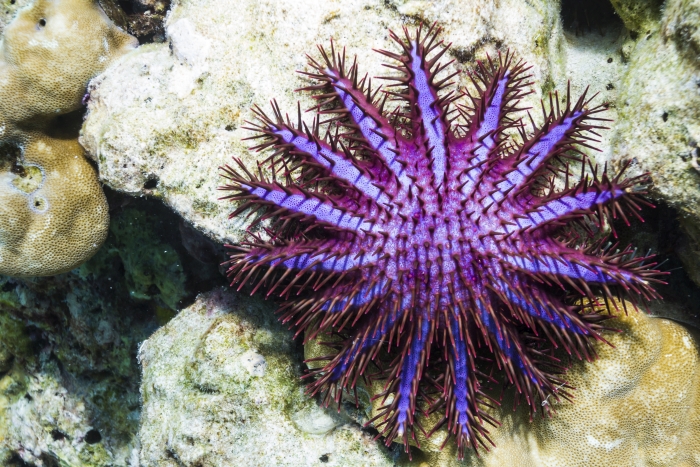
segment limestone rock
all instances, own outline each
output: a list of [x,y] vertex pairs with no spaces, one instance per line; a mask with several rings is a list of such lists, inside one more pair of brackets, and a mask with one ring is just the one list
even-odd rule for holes
[[655,29],[661,14],[663,0],[610,0],[616,11],[622,19],[627,29],[643,34],[652,29]]
[[317,406],[315,401],[304,395],[300,367],[302,357],[289,331],[276,320],[272,306],[225,289],[217,289],[198,297],[196,302],[155,333],[141,346],[139,357],[143,370],[142,386],[143,412],[139,434],[141,449],[140,465],[164,467],[241,465],[252,466],[299,466],[318,465],[341,466],[390,466],[394,464],[385,449],[355,424]]
[[[371,76],[383,74],[381,58],[371,48],[392,48],[386,29],[436,21],[444,28],[443,39],[452,42],[451,58],[457,59],[453,67],[468,70],[474,61],[498,50],[512,50],[531,64],[536,93],[526,103],[538,107],[537,99],[556,89],[563,91],[570,79],[574,95],[590,85],[599,103],[608,102],[611,131],[602,131],[601,153],[591,153],[600,164],[609,162],[614,170],[627,158],[634,162],[630,175],[650,171],[653,181],[651,195],[681,211],[687,232],[693,233],[700,220],[697,162],[700,137],[698,126],[698,4],[697,0],[669,0],[662,11],[658,0],[612,2],[622,22],[593,27],[590,32],[568,29],[560,18],[559,3],[545,0],[488,2],[393,0],[386,2],[359,0],[346,2],[271,2],[204,0],[196,2],[174,2],[166,24],[167,44],[150,45],[135,51],[92,83],[88,114],[80,140],[99,165],[101,181],[122,192],[157,196],[198,229],[219,242],[237,242],[244,236],[242,219],[226,220],[231,207],[220,201],[218,167],[239,156],[253,169],[263,156],[250,153],[242,139],[252,134],[243,128],[252,115],[249,107],[277,99],[283,111],[294,113],[298,99],[304,109],[312,106],[308,94],[292,92],[309,82],[293,72],[306,69],[305,54],[315,54],[316,44],[326,44],[331,36],[351,57],[357,55],[361,69]],[[700,239],[692,238],[690,251],[699,249]]]
[[[653,181],[651,196],[661,199],[678,210],[691,242],[685,249],[689,252],[697,251],[700,239],[696,233],[700,224],[700,166],[698,162],[700,138],[700,53],[697,29],[700,25],[700,1],[670,0],[666,4],[661,22],[633,45],[630,52],[629,65],[621,82],[618,106],[619,119],[615,126],[612,147],[612,162],[617,163],[628,158],[634,162],[630,174],[649,172]],[[697,271],[698,254],[682,254],[682,258],[696,283],[700,283],[700,276]]]

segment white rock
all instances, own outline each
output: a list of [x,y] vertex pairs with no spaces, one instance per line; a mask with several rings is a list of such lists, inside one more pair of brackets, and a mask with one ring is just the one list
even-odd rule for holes
[[[157,466],[297,466],[320,465],[343,466],[392,466],[393,462],[388,452],[355,424],[351,424],[318,407],[315,401],[304,395],[300,378],[301,357],[285,327],[277,322],[271,306],[224,289],[217,289],[199,297],[193,305],[183,310],[165,326],[157,331],[140,347],[139,358],[143,368],[142,394],[143,408],[139,437],[141,445],[140,466]],[[220,370],[230,359],[246,374]],[[255,349],[242,352],[235,358],[230,357],[242,348]]]

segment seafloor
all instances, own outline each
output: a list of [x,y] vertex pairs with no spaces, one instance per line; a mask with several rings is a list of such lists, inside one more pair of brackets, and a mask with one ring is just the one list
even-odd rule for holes
[[[193,467],[236,466],[632,466],[700,466],[700,166],[700,0],[153,0],[1,0],[0,29],[0,277],[0,466],[134,466]],[[539,100],[570,85],[575,96],[588,87],[607,108],[608,128],[588,155],[595,163],[615,168],[632,160],[630,175],[650,173],[648,198],[657,208],[642,211],[645,222],[617,225],[620,241],[660,255],[668,284],[656,288],[664,298],[611,321],[622,332],[605,335],[614,347],[596,343],[597,361],[574,364],[566,378],[576,388],[574,402],[551,402],[556,411],[552,418],[530,420],[526,409],[511,410],[512,394],[504,393],[497,415],[503,424],[492,432],[496,447],[458,462],[452,443],[441,450],[443,431],[413,447],[410,460],[400,445],[385,446],[372,426],[364,426],[377,408],[369,399],[379,388],[362,386],[358,406],[348,400],[335,411],[304,395],[304,346],[275,316],[276,303],[232,291],[224,274],[225,245],[245,238],[245,216],[229,219],[230,204],[219,200],[220,168],[236,156],[252,169],[269,154],[247,151],[251,108],[276,98],[283,109],[312,108],[310,94],[293,92],[307,83],[296,71],[308,69],[306,55],[331,38],[371,76],[385,74],[382,57],[371,50],[393,48],[388,31],[421,24],[440,24],[453,70],[472,71],[477,60],[509,51],[529,62],[534,91],[524,103],[539,109]],[[470,86],[465,72],[456,78],[458,86]]]

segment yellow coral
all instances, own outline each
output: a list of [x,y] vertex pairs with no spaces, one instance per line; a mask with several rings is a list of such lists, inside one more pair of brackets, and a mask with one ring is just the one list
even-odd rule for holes
[[0,137],[7,137],[17,127],[35,127],[48,121],[57,115],[68,113],[79,108],[89,80],[105,69],[112,60],[138,45],[136,39],[116,27],[93,0],[36,0],[31,6],[19,11],[17,16],[6,29],[0,50],[0,119]]
[[94,170],[86,160],[77,139],[77,130],[66,137],[55,136],[62,131],[56,117],[79,109],[89,81],[104,69],[115,59],[138,45],[136,39],[116,27],[107,17],[94,0],[36,0],[33,4],[22,10],[6,29],[0,48],[0,143],[4,144],[0,158],[0,274],[19,276],[52,275],[67,271],[77,266],[94,254],[106,238],[109,223],[108,206]]
[[5,155],[0,161],[0,234],[0,271],[4,274],[18,276],[34,276],[60,273],[72,269],[93,255],[105,240],[109,225],[108,206],[92,166],[85,159],[83,149],[75,139],[62,140],[39,134],[32,134],[23,145],[23,155],[13,153],[11,145],[5,145]]
[[[429,440],[419,439],[422,452],[415,455],[411,465],[438,467],[448,466],[589,467],[607,467],[639,465],[662,467],[700,466],[700,360],[696,336],[681,325],[665,319],[651,317],[641,312],[630,312],[629,316],[620,316],[606,323],[623,332],[619,333],[608,332],[605,337],[615,348],[601,343],[594,344],[600,358],[592,362],[576,362],[565,377],[575,388],[573,402],[547,400],[556,411],[552,418],[537,418],[531,422],[524,407],[512,412],[513,401],[506,397],[494,415],[502,422],[502,427],[491,430],[496,447],[487,453],[482,450],[478,459],[471,451],[463,462],[457,461],[454,443],[448,443],[443,451],[438,450],[445,438],[444,430],[435,434]],[[310,345],[310,353],[319,353],[318,346]],[[373,417],[381,400],[376,400],[372,409]],[[381,391],[381,386],[374,385],[373,392]],[[423,426],[429,428],[431,424],[428,420]]]

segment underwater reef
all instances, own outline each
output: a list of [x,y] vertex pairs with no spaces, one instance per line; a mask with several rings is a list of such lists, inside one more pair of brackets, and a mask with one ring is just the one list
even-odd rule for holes
[[[698,454],[698,360],[700,220],[697,209],[700,192],[698,101],[700,3],[696,0],[535,0],[469,1],[375,0],[327,1],[141,0],[62,0],[58,2],[8,0],[0,13],[5,68],[21,92],[6,88],[0,111],[4,132],[0,197],[15,197],[0,207],[0,246],[19,259],[0,276],[0,464],[11,466],[187,466],[252,465],[483,466],[696,465]],[[516,388],[487,393],[500,404],[478,408],[501,426],[484,425],[496,447],[461,450],[444,425],[427,438],[417,426],[408,457],[401,435],[389,443],[381,421],[394,396],[374,398],[386,390],[383,381],[357,379],[356,390],[341,394],[339,406],[305,394],[311,373],[329,362],[308,360],[330,355],[323,338],[305,342],[274,313],[283,303],[248,284],[237,293],[226,276],[224,243],[245,247],[254,215],[228,216],[236,208],[217,187],[228,183],[218,168],[239,159],[236,171],[271,181],[270,151],[250,151],[255,104],[268,111],[271,99],[296,122],[298,104],[308,125],[318,104],[313,92],[294,92],[319,83],[303,73],[320,73],[308,64],[307,53],[318,61],[317,44],[345,53],[347,70],[355,58],[376,89],[393,60],[379,57],[373,49],[402,54],[389,34],[435,24],[450,47],[441,57],[458,88],[480,96],[468,74],[512,55],[529,66],[532,94],[521,96],[520,107],[531,107],[535,128],[547,126],[547,111],[556,106],[573,109],[580,95],[597,96],[582,112],[605,105],[596,149],[578,147],[593,166],[606,167],[610,184],[627,163],[621,180],[645,177],[643,200],[657,206],[626,217],[594,227],[617,232],[620,252],[631,243],[638,259],[655,253],[667,284],[653,285],[662,300],[627,302],[628,315],[612,290],[612,319],[593,324],[622,331],[601,331],[607,343],[585,338],[591,361],[570,358],[561,348],[553,354],[569,371],[533,400],[537,415],[523,398],[515,411]],[[89,30],[62,28],[65,40],[43,41],[53,48],[24,70],[20,58],[36,53],[31,39],[12,42],[13,27],[29,37],[51,27],[50,6],[67,2],[59,17],[81,8],[92,14]],[[63,239],[35,236],[43,198],[61,209],[51,222],[69,219]],[[71,77],[32,83],[34,67]],[[252,232],[267,243],[275,218],[259,222]],[[43,155],[59,146],[68,157],[53,167]],[[421,422],[427,433],[446,415],[438,409]],[[68,183],[68,173],[84,173],[85,184]],[[604,302],[605,290],[593,287],[593,296]],[[561,398],[565,381],[573,400]],[[490,377],[502,381],[508,374],[496,371]],[[417,412],[430,408],[417,397]],[[15,239],[36,238],[38,247]],[[565,282],[564,291],[576,295],[575,287]],[[11,23],[19,13],[24,29]],[[81,195],[86,201],[59,203]],[[475,379],[489,391],[487,377]],[[518,141],[517,127],[506,133]]]

